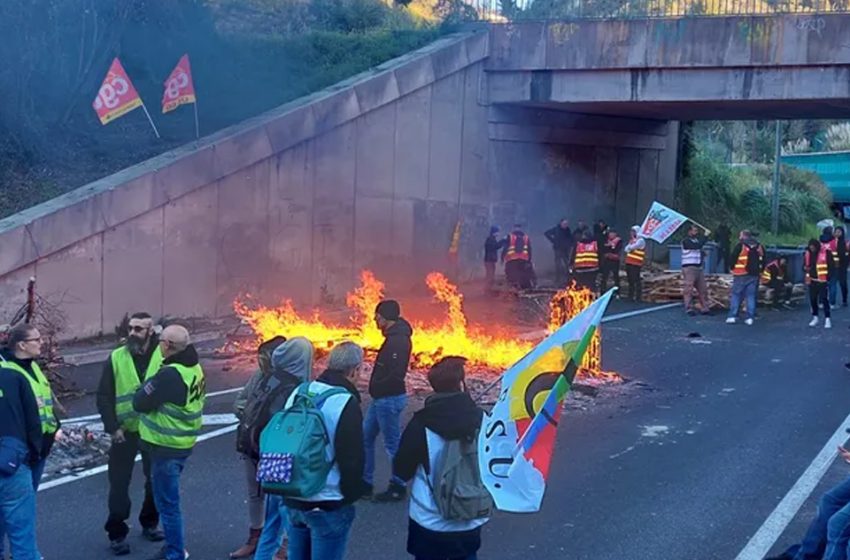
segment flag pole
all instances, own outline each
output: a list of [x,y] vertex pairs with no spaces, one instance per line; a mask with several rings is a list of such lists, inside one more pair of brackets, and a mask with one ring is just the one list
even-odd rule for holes
[[196,135],[196,139],[199,139],[199,131],[198,106],[196,98],[193,104],[194,108],[195,129]]
[[149,121],[149,122],[153,129],[157,138],[161,138],[159,133],[144,103],[142,103],[142,107]]

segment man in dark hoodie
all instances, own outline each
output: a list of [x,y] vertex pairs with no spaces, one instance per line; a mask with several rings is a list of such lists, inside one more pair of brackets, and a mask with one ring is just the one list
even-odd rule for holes
[[143,449],[150,455],[152,483],[155,504],[160,515],[165,537],[165,547],[150,560],[184,560],[189,557],[184,547],[183,521],[180,507],[179,480],[187,459],[191,453],[202,426],[202,416],[206,391],[204,374],[199,362],[197,351],[191,343],[188,330],[178,325],[170,325],[163,330],[159,341],[164,363],[157,373],[146,381],[134,395],[132,408],[140,414],[139,430]]
[[[412,347],[411,343],[412,329],[409,323],[401,317],[399,303],[393,300],[384,300],[376,307],[375,322],[386,338],[377,354],[369,384],[369,391],[372,401],[366,413],[363,426],[365,456],[364,480],[367,485],[367,493],[371,494],[374,489],[375,443],[378,434],[382,432],[386,451],[391,461],[395,455],[399,445],[400,429],[400,417],[407,404],[405,377],[408,369]],[[400,501],[406,496],[404,481],[392,476],[387,490],[375,496],[377,501]]]
[[[106,433],[111,435],[108,465],[109,494],[108,499],[108,517],[104,527],[107,532],[113,555],[125,555],[130,553],[130,546],[126,539],[130,529],[126,522],[131,512],[131,501],[129,492],[136,456],[140,449],[139,418],[132,408],[132,398],[146,378],[153,375],[160,369],[162,358],[151,315],[140,311],[129,318],[126,342],[112,352],[110,356],[104,363],[98,389],[96,403]],[[147,453],[142,452],[142,465],[145,478],[143,502],[139,517],[143,538],[153,542],[163,541],[165,535],[157,528],[159,517],[154,503],[150,477],[150,462]]]
[[424,408],[416,412],[404,431],[398,452],[393,462],[394,475],[406,481],[412,480],[407,551],[418,560],[475,560],[481,544],[481,527],[489,520],[485,517],[468,521],[449,520],[441,516],[432,489],[439,474],[434,471],[447,441],[465,439],[473,443],[481,425],[483,413],[464,390],[464,357],[446,357],[433,366],[427,377],[435,393],[426,399]]

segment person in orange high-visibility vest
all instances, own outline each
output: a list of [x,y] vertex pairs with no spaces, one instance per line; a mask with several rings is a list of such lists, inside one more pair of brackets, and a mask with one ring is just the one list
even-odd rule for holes
[[746,315],[745,324],[753,325],[756,310],[759,278],[764,268],[764,249],[757,240],[755,235],[748,230],[742,230],[739,235],[739,243],[734,247],[730,256],[730,262],[734,263],[732,268],[733,280],[729,314],[725,323],[735,324],[741,302],[746,302]]
[[578,288],[586,288],[596,293],[598,287],[596,282],[599,269],[598,245],[590,231],[585,231],[581,240],[576,244],[575,256],[573,266],[574,278]]
[[785,306],[790,306],[790,301],[792,293],[793,285],[788,279],[787,268],[787,259],[784,255],[767,263],[761,277],[762,284],[773,290],[773,306],[779,308],[784,301]]
[[635,301],[641,301],[642,291],[641,272],[645,259],[646,243],[645,239],[639,236],[640,226],[636,225],[630,229],[630,238],[629,242],[625,247],[625,266],[628,283],[628,299]]
[[530,238],[522,229],[521,224],[515,224],[511,232],[506,238],[501,260],[505,263],[505,273],[508,283],[518,289],[528,289],[533,287],[533,274],[531,264],[532,254]]
[[805,282],[808,287],[811,308],[813,317],[809,324],[810,327],[815,327],[819,321],[819,304],[823,306],[825,319],[824,328],[831,328],[831,321],[830,306],[828,298],[828,282],[833,266],[833,255],[827,243],[822,243],[814,239],[810,239],[804,257],[804,264]]

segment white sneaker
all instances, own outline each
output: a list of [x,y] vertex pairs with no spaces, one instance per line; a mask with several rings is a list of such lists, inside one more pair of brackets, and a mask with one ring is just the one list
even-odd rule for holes
[[810,322],[809,323],[809,327],[815,327],[818,323],[819,321],[817,316],[814,316]]
[[730,317],[725,320],[726,324],[735,324],[736,322],[736,318],[734,317]]
[[824,327],[826,329],[831,329],[832,325],[831,324],[831,320],[830,318],[826,318],[825,320]]
[[745,321],[745,323],[746,325],[751,326],[753,325],[754,321],[752,318],[747,318]]

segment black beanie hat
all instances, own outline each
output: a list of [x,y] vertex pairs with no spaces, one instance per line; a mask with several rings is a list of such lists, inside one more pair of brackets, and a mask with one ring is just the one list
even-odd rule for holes
[[397,321],[400,317],[400,307],[398,302],[394,300],[383,300],[377,306],[375,312],[388,321]]

